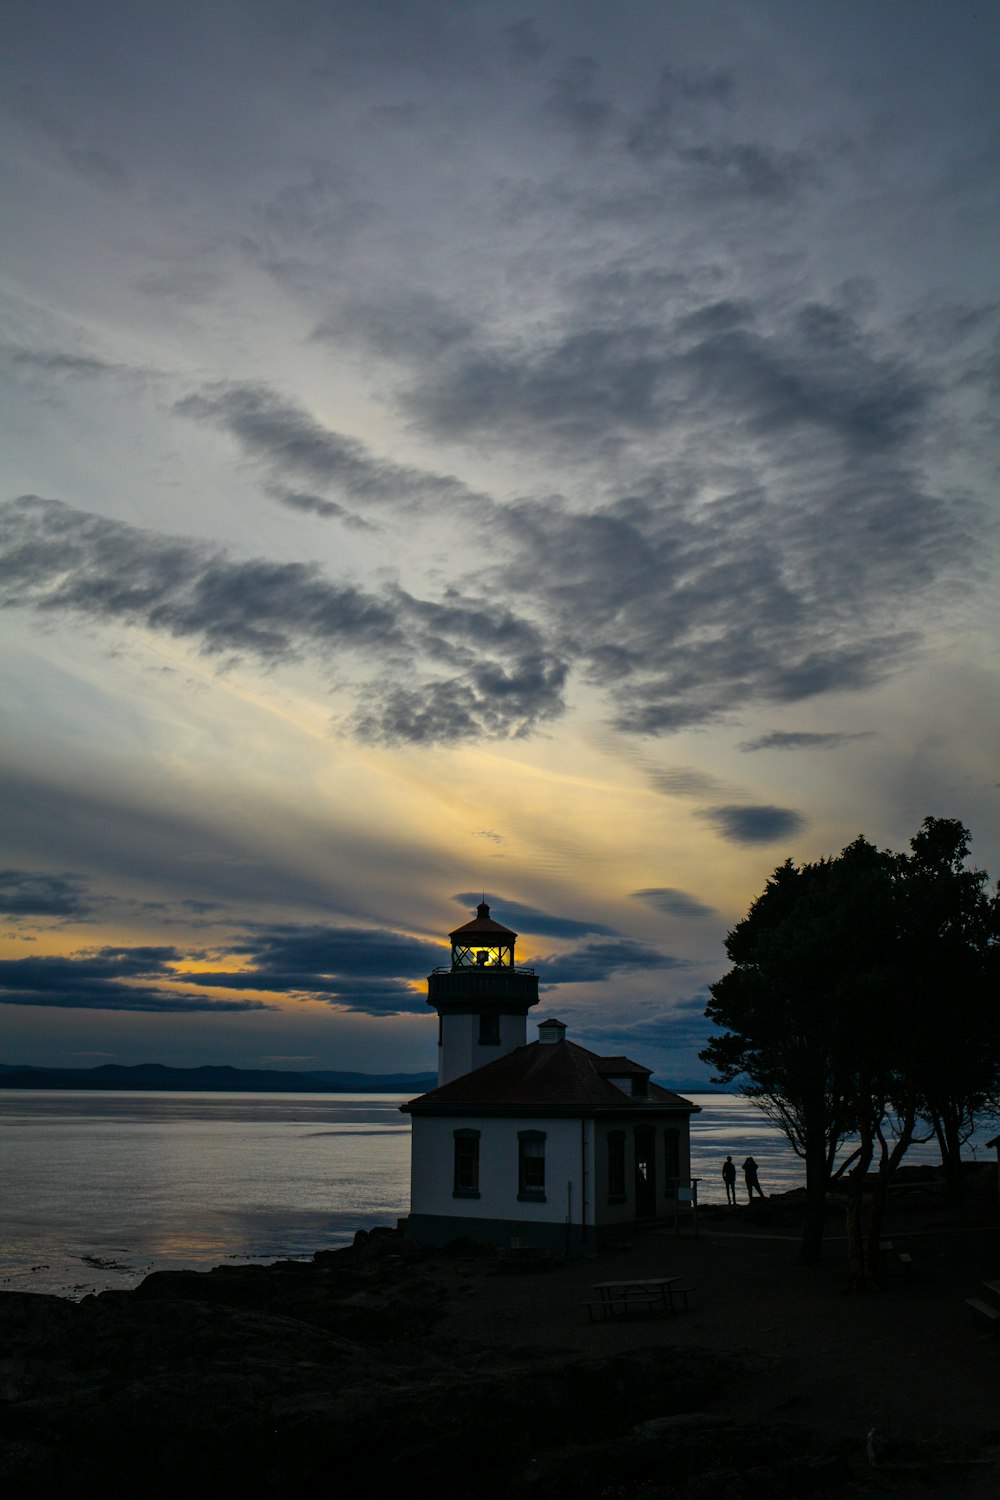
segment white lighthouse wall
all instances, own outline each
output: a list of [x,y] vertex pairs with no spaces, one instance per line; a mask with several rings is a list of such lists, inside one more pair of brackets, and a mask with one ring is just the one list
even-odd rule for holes
[[[466,1218],[565,1222],[568,1211],[576,1221],[580,1219],[582,1154],[581,1127],[591,1122],[530,1117],[491,1118],[415,1117],[413,1121],[411,1188],[411,1210],[413,1214],[460,1215]],[[545,1135],[545,1201],[519,1200],[519,1131],[537,1131]],[[479,1131],[479,1197],[454,1196],[454,1134],[459,1128]]]
[[[410,1218],[407,1222],[407,1234],[430,1243],[442,1243],[466,1235],[503,1243],[522,1239],[563,1252],[580,1250],[593,1241],[593,1203],[588,1191],[593,1160],[593,1122],[589,1120],[525,1117],[413,1117]],[[519,1131],[538,1131],[545,1135],[545,1199],[519,1198]],[[455,1130],[479,1131],[479,1196],[457,1195],[454,1190]]]
[[[443,1243],[463,1235],[503,1242],[522,1237],[553,1248],[592,1249],[602,1231],[609,1234],[636,1221],[635,1120],[537,1117],[487,1117],[471,1114],[465,1117],[413,1116],[412,1120],[411,1205],[408,1234],[431,1243]],[[655,1218],[670,1220],[687,1201],[690,1167],[689,1121],[686,1114],[661,1115],[640,1125],[654,1128]],[[519,1131],[537,1131],[545,1135],[545,1201],[519,1198]],[[479,1196],[455,1192],[455,1131],[475,1130],[479,1140]],[[609,1176],[609,1135],[614,1131],[624,1136],[624,1193],[612,1197]]]
[[526,1041],[526,1019],[524,1015],[500,1014],[499,1019],[499,1043],[480,1044],[480,1018],[478,1013],[444,1014],[441,1018],[438,1081],[440,1086],[490,1063],[524,1045]]

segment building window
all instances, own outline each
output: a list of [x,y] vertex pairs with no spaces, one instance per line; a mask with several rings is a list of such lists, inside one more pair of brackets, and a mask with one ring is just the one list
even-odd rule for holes
[[454,1130],[454,1181],[453,1196],[458,1197],[479,1198],[479,1157],[480,1131],[468,1129]]
[[626,1198],[625,1183],[625,1132],[615,1131],[608,1135],[608,1202],[624,1202]]
[[499,1014],[492,1012],[485,1012],[479,1014],[479,1045],[500,1045],[500,1019]]
[[680,1174],[680,1131],[674,1128],[664,1130],[665,1193],[665,1197],[673,1199],[676,1195]]
[[545,1133],[537,1131],[528,1130],[518,1132],[519,1189],[518,1196],[519,1200],[545,1201]]

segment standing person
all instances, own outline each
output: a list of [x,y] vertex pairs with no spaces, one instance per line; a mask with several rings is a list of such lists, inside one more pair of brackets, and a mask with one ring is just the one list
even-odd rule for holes
[[758,1168],[757,1164],[752,1156],[748,1156],[742,1165],[748,1193],[748,1201],[752,1202],[754,1189],[763,1200],[764,1195],[758,1180]]
[[728,1155],[722,1169],[722,1175],[726,1192],[727,1205],[736,1207],[736,1168],[731,1155]]

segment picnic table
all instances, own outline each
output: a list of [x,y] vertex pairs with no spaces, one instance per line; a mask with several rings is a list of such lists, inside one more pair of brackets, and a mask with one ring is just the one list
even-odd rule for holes
[[594,1284],[592,1289],[597,1295],[597,1300],[585,1303],[591,1322],[597,1313],[602,1317],[627,1316],[630,1311],[638,1310],[672,1312],[677,1310],[678,1302],[686,1309],[688,1305],[688,1294],[691,1288],[680,1286],[681,1276],[664,1276],[610,1281]]
[[[995,1333],[1000,1331],[1000,1309],[994,1303],[985,1301],[979,1298],[967,1298],[966,1301],[979,1317],[986,1320]],[[1000,1297],[1000,1280],[984,1280],[982,1284],[996,1297]]]

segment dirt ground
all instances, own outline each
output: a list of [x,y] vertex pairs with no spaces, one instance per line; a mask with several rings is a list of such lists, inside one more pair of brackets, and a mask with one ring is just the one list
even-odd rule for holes
[[[796,1265],[797,1235],[787,1213],[760,1208],[704,1211],[696,1234],[651,1230],[626,1246],[553,1269],[497,1274],[494,1261],[472,1259],[456,1264],[438,1336],[503,1349],[509,1355],[587,1351],[601,1355],[656,1345],[737,1355],[743,1374],[720,1393],[712,1412],[745,1423],[795,1423],[844,1448],[856,1466],[873,1428],[883,1464],[856,1494],[937,1492],[993,1500],[1000,1491],[1000,1336],[979,1321],[964,1299],[984,1293],[982,1281],[1000,1279],[1000,1225],[950,1227],[929,1214],[898,1214],[887,1226],[895,1250],[912,1256],[906,1269],[895,1258],[883,1290],[860,1296],[847,1293],[845,1245],[835,1218],[821,1265]],[[600,1280],[679,1274],[693,1289],[688,1313],[589,1322],[583,1306]],[[904,1465],[933,1458],[933,1480],[920,1462],[908,1486]]]

